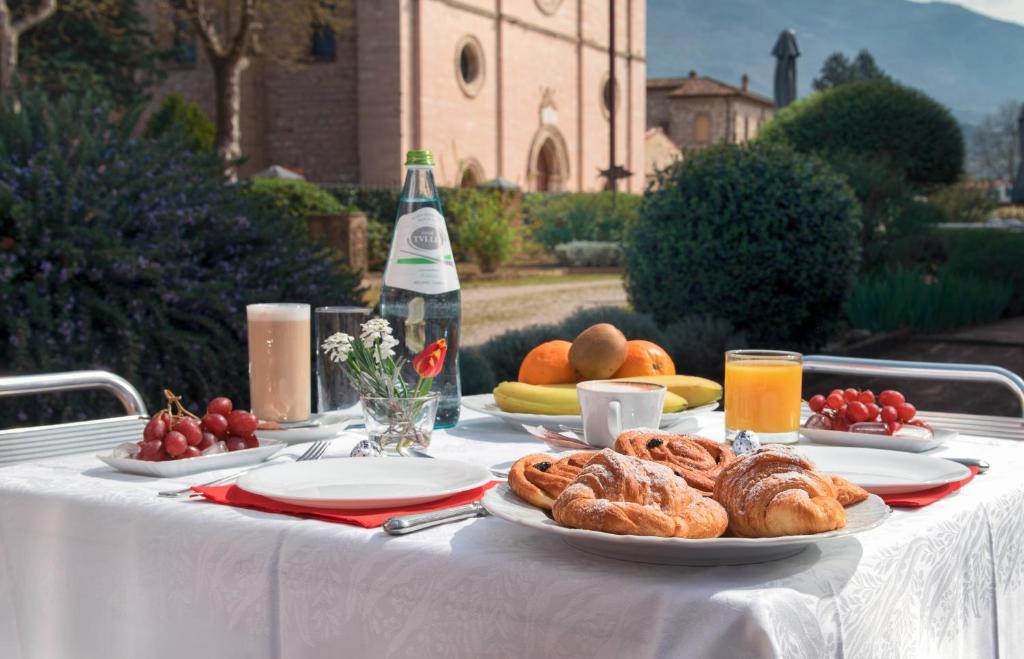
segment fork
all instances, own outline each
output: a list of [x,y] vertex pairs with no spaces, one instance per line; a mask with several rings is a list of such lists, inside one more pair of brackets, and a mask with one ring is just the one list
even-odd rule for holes
[[[193,487],[203,487],[215,485],[230,480],[234,479],[250,471],[266,466],[265,464],[260,464],[254,466],[236,471],[208,482],[193,486],[188,486],[178,489],[158,492],[158,496],[168,498],[176,498],[192,492]],[[320,459],[329,444],[329,441],[316,441],[303,453],[295,459],[296,462],[314,460]]]

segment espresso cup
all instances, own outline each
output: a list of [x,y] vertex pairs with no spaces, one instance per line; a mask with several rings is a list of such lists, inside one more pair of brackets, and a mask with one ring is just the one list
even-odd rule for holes
[[611,447],[622,431],[637,428],[659,428],[666,392],[664,385],[642,382],[628,382],[608,380],[594,380],[577,383],[577,391],[582,413],[585,442],[597,448]]

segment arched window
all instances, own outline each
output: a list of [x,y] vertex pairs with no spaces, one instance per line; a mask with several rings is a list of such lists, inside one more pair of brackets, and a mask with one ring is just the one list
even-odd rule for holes
[[477,186],[484,181],[483,169],[479,162],[474,158],[469,158],[463,162],[457,182],[459,187],[464,188],[472,188]]
[[711,123],[710,116],[705,112],[701,112],[696,115],[694,122],[694,141],[698,144],[708,144],[711,139]]
[[455,60],[455,65],[457,82],[464,93],[470,97],[476,96],[482,87],[485,74],[483,49],[479,41],[470,34],[460,39],[456,47]]

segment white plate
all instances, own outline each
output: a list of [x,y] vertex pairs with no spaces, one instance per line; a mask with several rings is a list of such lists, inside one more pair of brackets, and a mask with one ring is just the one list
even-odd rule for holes
[[237,485],[246,491],[282,502],[318,508],[347,509],[392,507],[428,502],[481,486],[493,480],[490,473],[485,467],[452,460],[387,457],[383,458],[337,458],[278,465],[249,472],[238,478]]
[[[561,425],[582,428],[582,417],[578,415],[549,415],[506,412],[500,409],[494,399],[493,394],[478,394],[462,397],[462,404],[468,409],[499,418],[517,429],[522,431],[522,424],[547,426],[548,428],[558,430],[557,426]],[[719,407],[719,401],[673,413],[664,413],[661,419],[660,428],[669,429],[687,418],[713,411]]]
[[961,464],[935,457],[903,452],[863,448],[801,445],[795,449],[814,463],[818,471],[839,475],[876,494],[894,494],[918,491],[962,480],[970,475],[969,469]]
[[559,536],[568,544],[585,552],[633,562],[696,566],[711,565],[732,565],[767,562],[792,556],[814,544],[834,538],[852,535],[877,527],[887,519],[892,510],[878,497],[871,494],[867,500],[847,508],[847,525],[844,529],[813,535],[788,536],[773,538],[733,538],[691,539],[622,535],[586,530],[561,527],[543,511],[522,501],[504,484],[488,490],[481,502],[491,514],[514,523]]
[[808,428],[800,427],[800,434],[816,443],[837,446],[844,446],[901,451],[916,453],[927,451],[942,445],[948,440],[955,439],[959,434],[955,431],[934,427],[932,437],[927,439],[919,439],[912,437],[904,437]]
[[331,412],[322,414],[313,414],[307,422],[295,422],[297,427],[278,430],[256,430],[257,437],[275,440],[290,444],[302,443],[335,438],[346,430],[349,426],[362,420],[362,416],[357,414],[337,412]]
[[174,478],[211,470],[245,466],[262,462],[283,448],[286,443],[267,439],[259,439],[260,445],[255,448],[182,459],[157,462],[144,461],[132,458],[117,458],[110,454],[100,454],[95,457],[121,472],[163,478]]

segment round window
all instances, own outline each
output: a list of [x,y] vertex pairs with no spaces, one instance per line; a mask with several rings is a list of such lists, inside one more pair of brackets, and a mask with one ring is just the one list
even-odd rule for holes
[[538,7],[543,13],[550,15],[557,11],[563,0],[535,0]]
[[458,82],[464,93],[471,97],[477,95],[482,85],[484,74],[483,52],[478,40],[471,36],[467,36],[460,40],[456,50],[456,75]]

